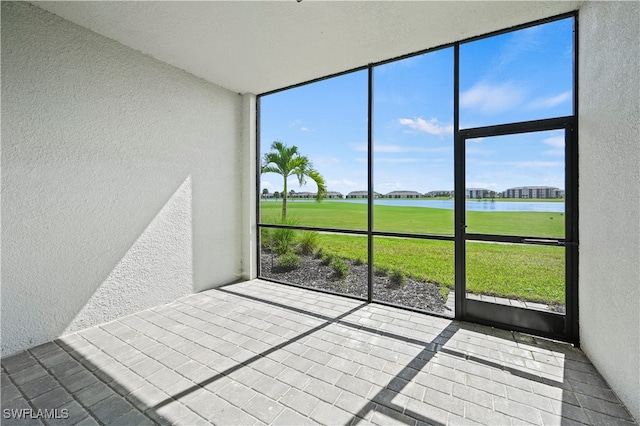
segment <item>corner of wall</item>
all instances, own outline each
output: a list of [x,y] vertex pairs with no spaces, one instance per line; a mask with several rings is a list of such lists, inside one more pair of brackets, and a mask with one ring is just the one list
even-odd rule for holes
[[252,94],[243,94],[242,99],[242,119],[241,140],[242,146],[241,167],[243,179],[241,192],[242,196],[242,248],[241,252],[242,266],[242,278],[248,280],[256,278],[258,274],[257,267],[257,225],[256,208],[257,180],[256,176],[257,158],[257,143],[256,138],[257,126],[256,96]]
[[640,313],[640,281],[640,166],[640,107],[638,71],[640,60],[640,2],[585,2],[579,12],[579,112],[580,231],[579,306],[581,345],[582,349],[636,419],[640,420]]

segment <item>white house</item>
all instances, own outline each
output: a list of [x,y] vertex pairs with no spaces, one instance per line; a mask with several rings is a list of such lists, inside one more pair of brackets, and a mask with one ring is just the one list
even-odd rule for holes
[[[358,198],[364,198],[364,199],[368,198],[368,191],[350,191],[345,198],[349,199]],[[374,198],[379,198],[383,195],[379,193],[374,191]]]
[[393,191],[388,193],[384,195],[384,197],[389,198],[421,198],[424,196],[420,193],[415,191],[409,191],[399,190],[397,191]]

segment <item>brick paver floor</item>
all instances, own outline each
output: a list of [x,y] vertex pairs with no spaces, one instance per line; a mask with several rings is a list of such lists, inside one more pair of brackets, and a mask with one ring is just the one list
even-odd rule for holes
[[499,425],[522,424],[635,424],[633,418],[580,350],[552,341],[315,292],[257,280],[192,295],[164,305],[85,330],[2,359],[2,424],[103,424],[126,425],[171,424],[189,425],[210,424],[235,425],[263,424],[286,425],[311,424],[347,425],[356,424],[476,424]]

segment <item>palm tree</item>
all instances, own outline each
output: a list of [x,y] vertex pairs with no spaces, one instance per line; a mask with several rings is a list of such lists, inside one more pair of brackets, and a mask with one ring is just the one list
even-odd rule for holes
[[263,188],[262,193],[262,198],[266,198],[267,194],[268,194],[268,190],[267,188]]
[[261,168],[261,173],[276,173],[282,175],[284,180],[284,188],[281,194],[283,198],[282,219],[286,219],[287,189],[287,180],[289,176],[295,175],[297,177],[300,187],[306,183],[306,178],[312,179],[317,185],[317,191],[316,200],[321,201],[326,195],[326,185],[324,179],[313,166],[310,160],[305,156],[300,155],[296,146],[289,147],[280,141],[274,141],[270,148],[273,151],[265,154]]

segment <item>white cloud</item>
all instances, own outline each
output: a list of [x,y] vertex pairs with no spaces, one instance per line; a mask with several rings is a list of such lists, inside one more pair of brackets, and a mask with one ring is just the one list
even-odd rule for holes
[[426,161],[424,159],[414,158],[375,158],[374,161],[378,163],[415,163],[422,162]]
[[565,137],[563,136],[554,136],[547,138],[542,141],[545,144],[551,146],[555,148],[564,148],[565,144]]
[[482,181],[467,181],[466,186],[466,187],[471,188],[480,188],[491,189],[496,188],[499,186],[497,183]]
[[436,118],[432,118],[427,121],[422,118],[406,119],[408,118],[402,118],[398,120],[401,125],[407,126],[413,130],[440,136],[445,135],[449,135],[453,133],[453,125],[444,125],[437,120]]
[[390,192],[394,190],[399,190],[403,189],[403,185],[399,182],[385,182],[377,184],[376,185],[376,189],[375,187],[376,192],[386,193]]
[[565,152],[564,153],[565,140],[564,136],[553,136],[543,140],[542,142],[547,145],[551,146],[553,149],[548,150],[543,152],[544,155],[555,156],[564,156]]
[[564,162],[558,161],[521,161],[517,162],[506,162],[502,164],[518,167],[529,168],[559,167],[564,167]]
[[[412,146],[392,145],[374,144],[374,153],[407,153],[416,152],[425,153],[448,152],[452,152],[454,147],[440,147],[428,148],[420,146]],[[367,152],[367,144],[361,143],[363,144],[356,144],[352,145],[354,150],[358,152]]]
[[261,182],[260,183],[262,188],[267,188],[271,193],[274,188],[274,185],[270,182],[269,181],[261,180]]
[[289,122],[289,127],[293,127],[297,128],[301,131],[307,132],[312,131],[310,128],[304,126],[300,126],[302,125],[302,121],[297,119]]
[[360,186],[357,182],[351,181],[347,179],[341,179],[339,180],[328,180],[327,183],[327,187],[330,188],[338,188],[336,187],[345,188],[354,188]]
[[507,162],[487,161],[482,162],[477,162],[478,165],[483,166],[510,166],[524,168],[534,168],[557,167],[564,167],[564,162],[560,161],[519,161]]
[[555,96],[540,98],[536,99],[529,104],[528,108],[532,109],[551,108],[561,104],[570,100],[571,98],[571,92],[567,91]]
[[314,159],[313,163],[319,165],[326,166],[340,163],[339,159],[335,157],[318,157],[320,158]]
[[507,82],[497,85],[492,85],[482,82],[478,82],[470,89],[461,94],[460,99],[461,106],[468,108],[474,109],[486,114],[497,114],[508,110],[516,106],[522,102],[525,90],[512,82]]

